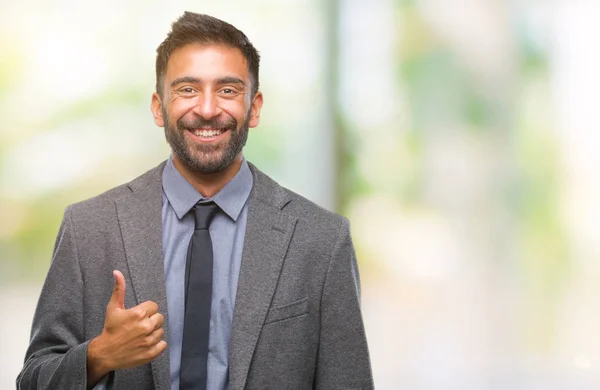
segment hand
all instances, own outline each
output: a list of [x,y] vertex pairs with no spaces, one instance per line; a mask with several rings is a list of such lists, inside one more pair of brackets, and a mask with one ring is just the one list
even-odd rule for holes
[[147,301],[129,309],[125,309],[124,303],[126,284],[123,274],[116,269],[113,273],[115,280],[115,286],[111,297],[106,309],[105,323],[102,333],[91,341],[88,346],[87,362],[88,366],[88,385],[92,386],[110,371],[119,369],[136,367],[148,363],[164,351],[167,347],[166,342],[162,340],[164,333],[162,326],[164,319],[163,315],[158,312],[158,306],[155,302]]

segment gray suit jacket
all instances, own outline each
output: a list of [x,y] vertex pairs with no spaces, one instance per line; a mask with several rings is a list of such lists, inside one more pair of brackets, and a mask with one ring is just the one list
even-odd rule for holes
[[[355,256],[346,219],[323,209],[298,195],[282,187],[251,165],[254,184],[249,200],[247,227],[232,326],[229,363],[230,389],[364,389],[373,387],[366,339],[359,304],[359,280]],[[102,332],[106,307],[114,285],[112,269],[123,271],[127,285],[125,305],[131,307],[147,300],[156,301],[163,316],[167,317],[167,305],[163,267],[161,221],[163,163],[133,181],[91,199],[67,207],[58,235],[51,264],[34,317],[30,343],[23,368],[17,379],[17,387],[24,389],[86,389],[86,357],[88,341]],[[115,371],[113,387],[117,389],[170,389],[169,355],[167,351],[145,366]]]

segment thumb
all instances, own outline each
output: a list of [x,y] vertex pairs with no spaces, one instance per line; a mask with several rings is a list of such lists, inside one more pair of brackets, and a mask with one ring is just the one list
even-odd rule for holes
[[114,270],[113,274],[115,281],[114,289],[113,290],[112,295],[109,302],[109,307],[124,309],[124,302],[126,287],[126,283],[123,275],[119,270]]

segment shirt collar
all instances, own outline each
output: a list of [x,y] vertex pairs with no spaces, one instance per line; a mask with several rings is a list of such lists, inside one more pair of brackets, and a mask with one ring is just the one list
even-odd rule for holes
[[236,221],[249,196],[253,183],[252,175],[247,162],[244,157],[241,166],[239,170],[233,178],[216,194],[211,198],[204,198],[179,172],[175,167],[170,156],[163,171],[162,180],[163,190],[169,202],[172,206],[178,218],[181,219],[186,214],[200,201],[214,201],[232,220]]

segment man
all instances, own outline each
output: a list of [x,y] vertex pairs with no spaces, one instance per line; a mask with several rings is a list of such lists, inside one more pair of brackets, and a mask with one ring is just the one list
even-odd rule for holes
[[259,90],[259,54],[244,34],[229,24],[209,16],[187,12],[173,24],[172,30],[157,50],[156,71],[157,83],[151,106],[156,124],[163,127],[173,153],[167,161],[127,184],[67,208],[58,235],[51,264],[33,321],[31,340],[23,369],[16,381],[19,388],[68,389],[103,388],[130,389],[361,389],[373,387],[366,340],[359,305],[359,279],[347,220],[323,209],[282,187],[245,160],[242,153],[250,129],[258,125],[264,97]]

